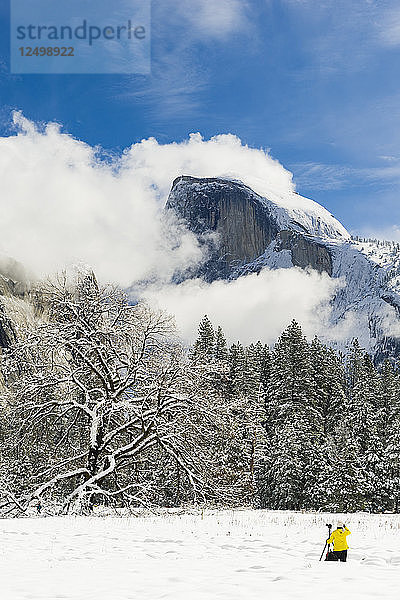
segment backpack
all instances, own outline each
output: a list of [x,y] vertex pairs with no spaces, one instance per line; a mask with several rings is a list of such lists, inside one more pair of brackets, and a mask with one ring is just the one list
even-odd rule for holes
[[337,561],[338,559],[339,558],[335,555],[333,551],[328,551],[326,555],[325,561]]

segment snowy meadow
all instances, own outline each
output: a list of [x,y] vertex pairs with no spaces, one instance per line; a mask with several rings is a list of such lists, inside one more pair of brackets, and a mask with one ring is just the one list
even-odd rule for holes
[[[400,550],[399,545],[400,515],[304,513],[256,510],[222,510],[186,511],[166,509],[127,517],[96,514],[92,517],[62,517],[7,519],[1,521],[1,554],[2,598],[9,600],[53,600],[60,598],[71,600],[125,600],[138,598],[142,600],[265,599],[323,598],[327,600],[340,598],[362,599],[369,598],[394,599],[399,597],[400,575]],[[327,532],[326,523],[335,523],[342,518],[351,531],[348,563],[319,562]]]

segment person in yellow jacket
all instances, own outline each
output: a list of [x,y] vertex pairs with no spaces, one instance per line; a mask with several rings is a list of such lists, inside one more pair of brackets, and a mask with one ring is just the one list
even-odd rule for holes
[[327,544],[334,543],[334,548],[333,553],[337,560],[341,562],[346,562],[347,558],[347,551],[349,547],[346,539],[349,534],[351,534],[350,530],[341,522],[338,522],[337,529],[333,531],[331,535],[327,540]]

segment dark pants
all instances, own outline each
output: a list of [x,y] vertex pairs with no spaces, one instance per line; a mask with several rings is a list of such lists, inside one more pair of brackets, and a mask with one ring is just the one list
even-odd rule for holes
[[344,562],[346,562],[347,558],[347,550],[343,550],[341,551],[334,551],[333,553],[335,556],[337,561]]

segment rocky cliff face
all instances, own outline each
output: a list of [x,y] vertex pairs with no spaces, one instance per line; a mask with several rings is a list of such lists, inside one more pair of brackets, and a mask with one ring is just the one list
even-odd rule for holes
[[185,278],[199,276],[210,282],[217,279],[233,279],[251,272],[258,272],[263,268],[310,268],[335,278],[340,278],[344,283],[332,301],[331,319],[333,325],[356,323],[356,334],[363,345],[381,362],[386,356],[400,356],[400,247],[393,243],[354,241],[340,223],[320,205],[291,193],[289,198],[263,198],[241,182],[220,179],[196,178],[182,175],[173,182],[166,208],[175,211],[198,237],[199,241],[209,247],[209,258],[196,272],[186,273]]
[[292,264],[301,268],[310,267],[321,273],[326,272],[332,276],[332,257],[329,248],[315,240],[310,236],[293,231],[282,231],[277,234],[276,252],[280,252],[284,250],[290,251]]
[[[275,241],[275,251],[289,250],[292,264],[303,268],[310,267],[320,272],[325,271],[332,275],[332,261],[328,249],[309,235],[305,226],[293,219],[281,209],[240,182],[208,178],[201,179],[185,176],[175,179],[166,205],[166,209],[172,209],[183,218],[191,231],[197,234],[201,242],[209,245],[210,258],[197,274],[210,281],[220,278],[228,278],[260,257],[269,245]],[[210,239],[204,235],[212,231],[217,235]]]

